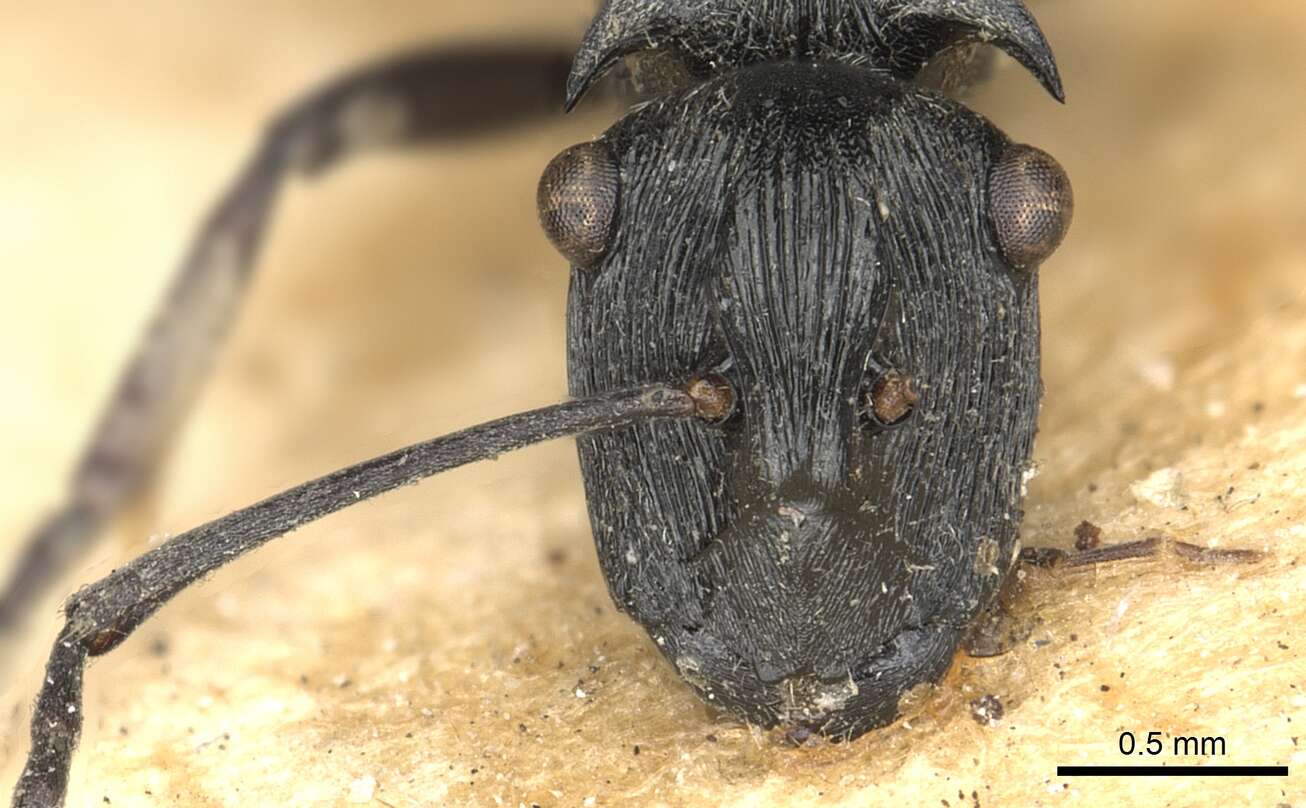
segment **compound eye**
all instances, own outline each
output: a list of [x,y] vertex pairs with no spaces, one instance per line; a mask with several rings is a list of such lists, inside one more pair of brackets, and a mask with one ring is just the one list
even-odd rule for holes
[[553,159],[543,173],[537,190],[537,204],[541,225],[551,243],[573,265],[586,268],[595,265],[608,250],[615,235],[618,205],[620,197],[620,174],[616,159],[607,145],[599,140],[571,146]]
[[1021,269],[1036,267],[1055,251],[1067,233],[1072,219],[1074,206],[1073,193],[1068,177],[1056,160],[1042,150],[1026,145],[1011,145],[1005,150],[992,170],[989,179],[989,214],[1002,255],[1010,266]]

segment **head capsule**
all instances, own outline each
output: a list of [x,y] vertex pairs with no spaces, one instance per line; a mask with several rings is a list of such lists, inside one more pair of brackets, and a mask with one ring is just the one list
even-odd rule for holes
[[[917,58],[890,57],[891,43],[917,43],[920,58],[961,31],[999,31],[1059,94],[1052,56],[1020,3],[916,0],[824,0],[831,19],[828,29],[794,19],[793,3],[712,0],[680,3],[609,0],[577,62],[578,90],[634,40],[703,55],[709,31],[727,37],[713,52],[739,64],[707,68],[698,84],[635,109],[599,140],[620,178],[620,193],[601,257],[573,270],[568,314],[569,380],[578,396],[665,379],[716,378],[735,394],[713,422],[658,423],[582,436],[578,443],[598,556],[615,603],[644,626],[658,647],[703,697],[763,725],[800,725],[835,737],[852,737],[894,720],[905,692],[942,676],[970,622],[996,595],[1015,555],[1023,485],[1041,393],[1036,262],[1068,220],[1050,164],[1035,161],[978,114],[908,82]],[[752,61],[729,32],[748,21],[744,5],[771,10],[777,23],[761,47],[810,56]],[[829,58],[862,29],[872,59]],[[1049,215],[1020,228],[1010,210]]]

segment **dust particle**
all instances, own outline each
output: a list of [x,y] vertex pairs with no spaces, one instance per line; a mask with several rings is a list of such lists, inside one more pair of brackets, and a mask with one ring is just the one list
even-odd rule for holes
[[973,719],[982,726],[994,726],[1005,716],[1005,708],[1001,701],[996,695],[987,694],[970,702],[971,714]]
[[1084,551],[1092,549],[1101,544],[1102,529],[1086,520],[1080,523],[1074,530],[1075,542],[1075,550]]

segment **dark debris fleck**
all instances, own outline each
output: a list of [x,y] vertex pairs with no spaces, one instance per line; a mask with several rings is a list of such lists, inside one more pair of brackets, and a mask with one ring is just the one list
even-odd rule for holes
[[1092,549],[1100,545],[1101,541],[1102,532],[1101,528],[1084,519],[1074,530],[1075,542],[1075,549],[1081,551]]
[[1005,716],[1005,707],[997,695],[988,694],[971,701],[970,705],[972,718],[979,724],[983,726],[994,726]]

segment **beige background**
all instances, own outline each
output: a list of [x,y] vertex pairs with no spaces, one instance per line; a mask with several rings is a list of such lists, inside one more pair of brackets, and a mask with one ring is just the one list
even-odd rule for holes
[[[636,626],[612,611],[592,554],[573,450],[566,441],[461,471],[327,520],[246,559],[179,599],[120,650],[90,668],[86,734],[75,770],[70,805],[339,805],[371,796],[376,805],[1267,805],[1306,804],[1306,673],[1300,627],[1306,616],[1306,257],[1305,132],[1306,10],[1299,3],[1202,0],[1048,0],[1037,9],[1061,62],[1070,105],[1058,108],[1021,71],[1007,66],[974,103],[1010,134],[1056,154],[1076,183],[1079,217],[1064,248],[1044,269],[1046,399],[1024,534],[1027,545],[1068,545],[1085,517],[1119,540],[1160,528],[1205,544],[1266,549],[1272,557],[1254,568],[1194,570],[1159,561],[1076,575],[1035,576],[1023,609],[1044,620],[1029,644],[1000,660],[961,661],[912,719],[852,744],[793,750],[709,712],[679,682]],[[0,2],[0,345],[0,570],[27,527],[58,499],[65,473],[197,218],[252,143],[261,119],[319,78],[404,44],[521,33],[574,41],[588,17],[588,0],[377,2],[127,2],[19,4]],[[538,130],[411,157],[372,158],[288,194],[242,320],[155,494],[86,559],[63,589],[98,576],[146,544],[354,459],[562,396],[565,271],[534,226],[533,187],[541,167],[562,147],[600,132],[610,118],[594,113]],[[1057,779],[1055,763],[1116,763],[1119,731],[1225,736],[1229,763],[1292,764],[1293,779],[1100,781]],[[0,687],[0,767],[8,789],[24,752],[26,708],[57,620],[52,596],[18,649],[17,677]],[[999,694],[1008,712],[994,728],[975,724],[966,703],[981,693]]]

